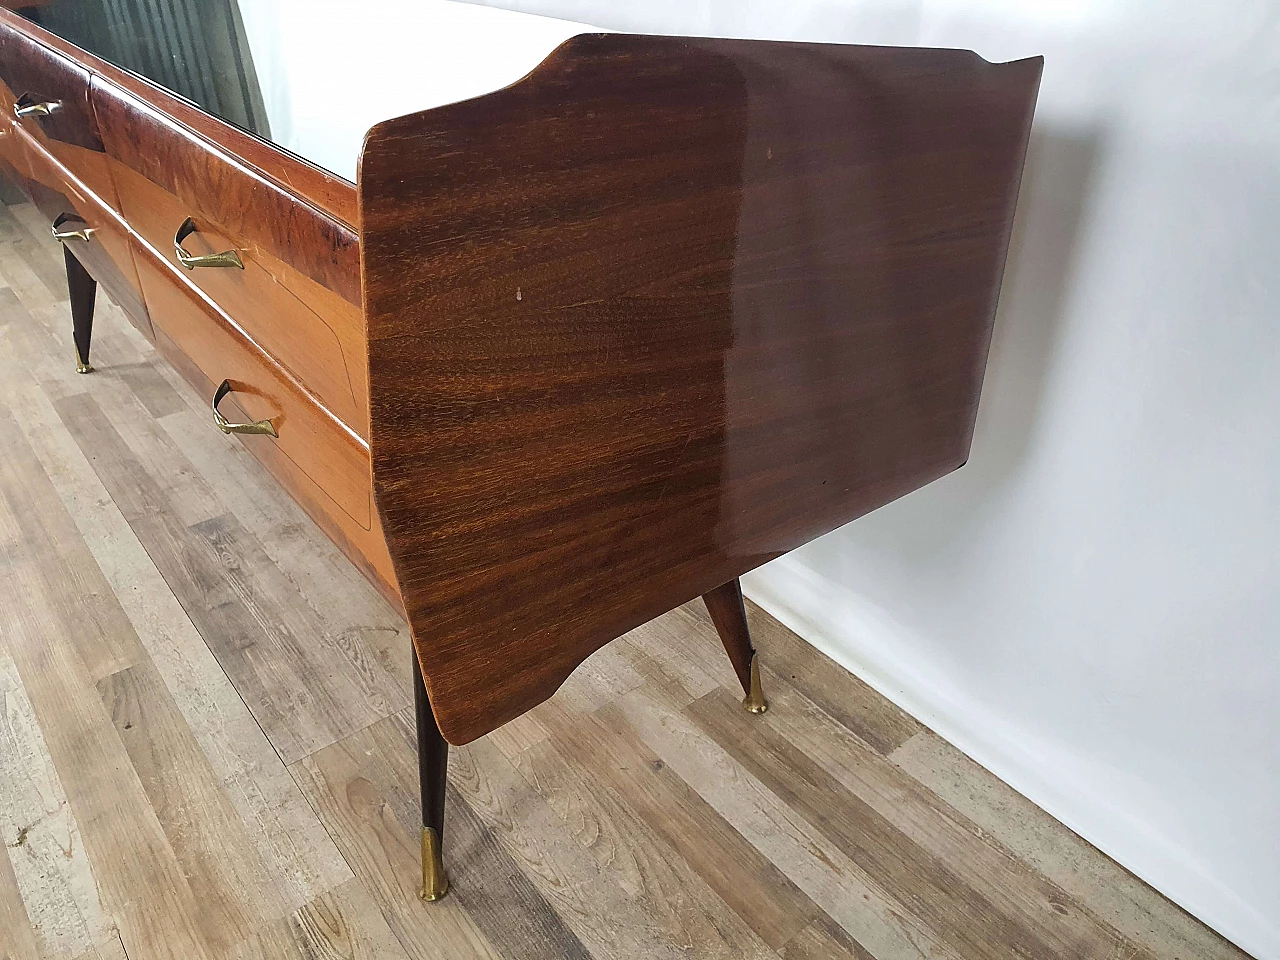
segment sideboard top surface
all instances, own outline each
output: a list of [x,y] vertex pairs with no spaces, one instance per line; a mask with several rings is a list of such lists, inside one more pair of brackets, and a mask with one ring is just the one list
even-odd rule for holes
[[205,111],[354,184],[364,133],[380,121],[489,93],[519,80],[568,37],[596,29],[575,23],[447,0],[365,0],[354,17],[350,5],[324,0],[78,0],[52,0],[19,12],[55,35],[190,102]]

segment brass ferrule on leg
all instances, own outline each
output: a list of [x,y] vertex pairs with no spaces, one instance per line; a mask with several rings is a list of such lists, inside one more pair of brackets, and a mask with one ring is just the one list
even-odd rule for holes
[[762,691],[758,654],[753,652],[750,668],[750,681],[749,692],[742,702],[744,706],[751,714],[762,714],[769,708]]
[[422,900],[430,902],[438,901],[448,893],[449,881],[443,865],[441,842],[435,828],[423,826],[421,838],[422,854],[422,889],[420,895]]
[[75,348],[77,373],[82,374],[87,374],[93,371],[93,367],[80,357],[78,347]]

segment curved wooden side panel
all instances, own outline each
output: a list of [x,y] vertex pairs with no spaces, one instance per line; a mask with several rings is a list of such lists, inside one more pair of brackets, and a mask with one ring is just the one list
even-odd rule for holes
[[547,698],[583,659],[620,633],[961,466],[968,452],[1042,60],[993,65],[962,51],[593,35],[568,41],[525,80],[489,96],[380,124],[367,135],[360,177],[363,290],[370,341],[371,441],[376,499],[437,720],[448,740],[464,744]]

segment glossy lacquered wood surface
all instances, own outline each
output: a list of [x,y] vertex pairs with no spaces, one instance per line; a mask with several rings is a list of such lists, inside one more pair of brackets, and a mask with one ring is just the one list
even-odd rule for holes
[[[7,120],[49,154],[101,203],[115,210],[119,209],[90,98],[90,73],[82,63],[51,48],[6,22],[4,11],[0,11],[0,109]],[[15,108],[22,97],[29,103],[58,104],[51,114],[15,117]]]
[[[283,188],[281,180],[315,186],[313,169],[207,116],[178,100],[19,19],[0,13],[0,40],[36,66],[8,70],[13,76],[53,76],[49,89],[82,88],[90,137],[52,139],[30,120],[10,120],[15,94],[0,76],[0,100],[8,113],[0,125],[0,158],[50,220],[64,212],[79,215],[93,231],[90,242],[70,241],[73,253],[184,376],[209,396],[224,377],[236,388],[223,410],[234,419],[273,419],[281,437],[243,437],[247,447],[393,603],[400,604],[394,575],[372,503],[367,436],[366,354],[354,231],[303,191]],[[229,246],[241,254],[245,270],[185,272],[176,265],[173,236],[187,215],[196,218],[199,230],[184,243],[194,255]],[[163,318],[153,328],[149,313]]]
[[6,26],[0,20],[0,79],[16,99],[25,95],[33,102],[57,103],[55,111],[45,116],[36,115],[23,118],[22,123],[50,140],[73,144],[101,153],[103,144],[97,134],[89,98],[89,71],[69,58],[38,42],[23,32]]
[[223,413],[234,419],[237,405],[247,420],[271,419],[280,437],[243,436],[249,449],[277,448],[329,495],[335,505],[366,529],[370,526],[370,485],[367,449],[352,432],[321,407],[271,357],[256,346],[218,306],[189,292],[171,267],[149,254],[138,258],[140,277],[154,317],[152,324],[181,349],[188,361],[200,369],[206,381],[215,385],[228,378],[234,393],[224,402]]
[[[178,277],[210,297],[271,355],[294,374],[327,408],[367,439],[367,363],[363,319],[358,307],[297,272],[262,248],[249,243],[221,223],[196,211],[193,217],[190,205],[112,156],[112,170],[129,223],[158,256],[179,267]],[[182,243],[188,254],[198,256],[233,250],[240,258],[243,269],[212,267],[181,268],[173,244],[176,232],[189,216],[197,227]],[[302,300],[298,292],[320,301],[314,308]]]
[[437,720],[451,743],[468,742],[548,697],[586,655],[624,632],[961,465],[966,460],[1042,61],[992,65],[967,52],[608,35],[576,37],[517,85],[486,97],[378,125],[367,138],[359,185],[365,305],[370,343],[371,435],[375,493]]
[[[305,202],[298,194],[245,166],[236,155],[191,131],[164,112],[112,82],[95,77],[92,94],[95,112],[111,159],[177,199],[186,216],[211,220],[250,248],[358,304],[359,300],[358,240],[355,231]],[[171,246],[172,232],[165,245]]]
[[111,173],[125,217],[159,257],[177,264],[173,238],[186,219],[191,217],[197,230],[183,242],[188,252],[197,255],[235,249],[245,269],[198,268],[178,274],[220,305],[259,345],[306,386],[322,404],[363,437],[368,438],[367,359],[363,318],[358,305],[358,257],[353,233],[298,198],[242,166],[237,160],[124,90],[95,77],[92,96],[102,127]]

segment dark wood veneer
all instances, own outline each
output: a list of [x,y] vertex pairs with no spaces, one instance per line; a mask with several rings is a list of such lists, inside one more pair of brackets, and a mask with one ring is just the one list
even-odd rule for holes
[[27,95],[38,101],[57,101],[61,106],[48,116],[30,116],[19,121],[49,139],[100,152],[104,149],[95,127],[89,96],[89,71],[74,61],[14,29],[6,29],[0,24],[0,79],[11,92],[14,99]]
[[464,744],[547,698],[583,658],[622,633],[961,465],[966,460],[1042,60],[993,65],[968,52],[605,35],[571,39],[523,81],[489,96],[379,124],[366,138],[359,183],[364,299],[370,346],[371,439],[375,494],[436,718],[447,740]]

